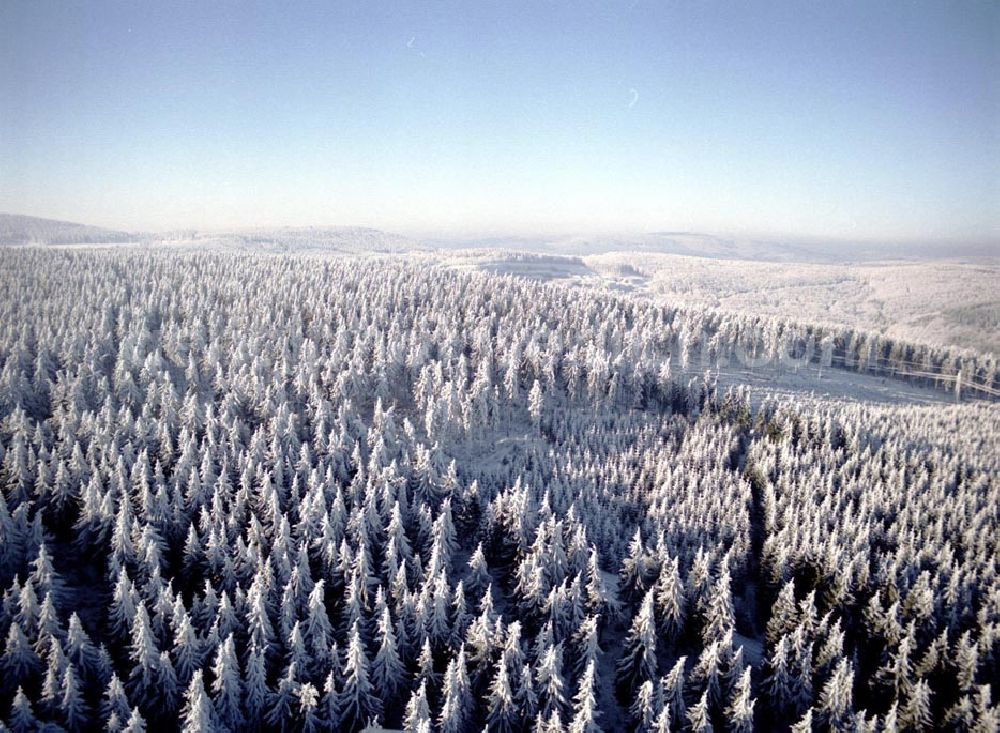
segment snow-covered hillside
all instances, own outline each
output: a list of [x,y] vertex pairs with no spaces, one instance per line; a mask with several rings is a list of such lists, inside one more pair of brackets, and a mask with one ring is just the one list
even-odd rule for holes
[[91,244],[96,243],[121,243],[135,241],[138,237],[132,234],[80,224],[19,215],[0,214],[0,246],[25,245]]
[[429,240],[428,244],[447,250],[462,249],[487,249],[555,255],[582,256],[630,252],[644,255],[679,255],[724,260],[779,263],[839,264],[893,260],[908,262],[963,259],[971,261],[996,260],[1000,255],[1000,241],[919,242],[862,242],[850,240],[823,240],[796,238],[774,239],[729,236],[692,232],[654,232],[650,233],[597,236],[571,235],[544,237],[524,237],[450,238]]
[[276,253],[338,254],[353,253],[396,253],[426,249],[420,241],[391,233],[364,227],[270,227],[262,228],[209,231],[191,231],[169,232],[158,235],[160,241],[175,248],[202,251],[208,249]]

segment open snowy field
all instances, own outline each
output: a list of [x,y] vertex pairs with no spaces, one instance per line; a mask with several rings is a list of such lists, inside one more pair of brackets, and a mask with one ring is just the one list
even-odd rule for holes
[[615,253],[584,258],[590,268],[613,281],[621,281],[650,296],[742,312],[868,328],[896,338],[1000,352],[1000,260],[969,262],[930,261],[869,263],[856,265],[749,262],[654,254],[632,255]]
[[479,252],[472,250],[460,254],[442,253],[445,262],[454,267],[475,268],[540,280],[560,280],[591,287],[604,287],[677,304],[869,329],[897,339],[956,346],[1000,353],[1000,258],[979,258],[972,262],[942,260],[881,262],[858,264],[781,263],[711,258],[647,252],[618,252],[581,256],[540,255],[521,252]]

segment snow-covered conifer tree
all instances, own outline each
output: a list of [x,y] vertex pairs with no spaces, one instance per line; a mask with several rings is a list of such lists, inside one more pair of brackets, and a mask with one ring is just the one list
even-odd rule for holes
[[211,703],[204,687],[202,669],[194,671],[185,695],[185,702],[181,717],[183,724],[181,729],[182,733],[211,733],[217,730]]
[[360,634],[357,623],[355,623],[350,631],[343,675],[343,687],[339,694],[338,703],[339,716],[344,729],[353,730],[356,726],[364,724],[368,719],[380,713],[382,705],[378,690],[374,689],[369,676],[370,672],[369,663]]
[[618,667],[618,680],[623,696],[628,696],[644,681],[657,679],[656,634],[656,622],[654,610],[655,596],[655,587],[646,592],[638,613],[635,617],[624,643],[624,652]]
[[218,647],[213,668],[212,691],[214,695],[214,704],[218,719],[222,725],[232,730],[239,730],[245,723],[242,711],[242,679],[236,654],[234,637],[231,633]]

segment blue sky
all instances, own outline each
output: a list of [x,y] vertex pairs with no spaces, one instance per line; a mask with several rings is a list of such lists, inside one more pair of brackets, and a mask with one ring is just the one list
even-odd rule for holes
[[1000,2],[649,2],[291,2],[97,2],[7,0],[0,4],[0,210],[127,228],[211,227],[278,224],[353,224],[419,234],[584,233],[677,230],[873,239],[994,238],[1000,236]]

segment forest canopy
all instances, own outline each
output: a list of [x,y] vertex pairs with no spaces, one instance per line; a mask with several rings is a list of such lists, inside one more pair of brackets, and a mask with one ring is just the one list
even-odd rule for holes
[[950,390],[956,375],[996,389],[1000,373],[993,356],[895,341],[872,333],[682,307],[478,272],[458,272],[403,258],[281,257],[240,253],[181,255],[158,251],[67,252],[20,249],[0,257],[0,716],[9,730],[359,730],[368,725],[417,731],[773,730],[994,731],[1000,722],[992,688],[1000,677],[1000,413],[994,403],[890,405],[762,397],[742,388],[721,389],[704,367],[749,349],[776,353],[808,338],[828,346],[810,357],[823,365]]

